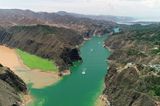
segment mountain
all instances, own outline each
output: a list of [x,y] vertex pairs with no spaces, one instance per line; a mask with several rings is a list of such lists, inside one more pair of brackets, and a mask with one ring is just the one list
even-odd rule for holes
[[93,30],[95,31],[96,29],[99,30],[104,30],[106,29],[110,31],[112,26],[116,25],[116,23],[108,21],[98,20],[94,20],[89,18],[81,17],[76,17],[68,14],[66,15],[62,15],[58,13],[54,13],[40,12],[34,12],[30,10],[11,9],[0,9],[0,25],[4,27],[22,25],[28,26],[32,25],[41,24],[46,25],[59,27],[63,27],[68,29],[72,29],[80,32],[81,33],[87,32],[88,31],[94,33]]
[[60,70],[62,70],[68,68],[69,65],[72,65],[72,62],[77,60],[81,60],[81,59],[78,52],[78,48],[75,46],[81,44],[83,40],[83,36],[80,35],[80,34],[73,30],[69,29],[53,27],[54,26],[39,25],[35,25],[33,26],[15,26],[8,28],[0,28],[0,44],[9,46],[10,47],[14,48],[18,48],[27,52],[40,56],[44,58],[47,58],[55,61],[56,63],[60,68]]
[[105,44],[107,48],[108,47],[109,47],[112,53],[109,58],[110,64],[109,72],[108,73],[105,80],[106,88],[104,91],[104,93],[109,101],[111,105],[116,106],[159,106],[160,104],[160,67],[159,63],[160,57],[160,46],[159,48],[160,40],[160,24],[153,24],[145,26],[141,25],[132,25],[127,27],[127,26],[121,28],[122,32],[113,35],[109,37]]

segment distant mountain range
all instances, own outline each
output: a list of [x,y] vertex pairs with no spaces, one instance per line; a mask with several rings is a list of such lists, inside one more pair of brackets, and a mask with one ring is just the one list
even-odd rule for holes
[[[73,13],[69,13],[64,11],[60,11],[56,13],[39,12],[34,12],[30,10],[11,9],[0,9],[0,19],[0,23],[7,24],[7,25],[10,24],[16,25],[18,23],[26,23],[30,24],[35,23],[42,23],[49,24],[51,22],[55,21],[60,22],[58,21],[67,22],[72,20],[72,22],[73,22],[77,20],[77,18],[83,20],[91,19],[94,20],[105,21],[122,22],[127,22],[132,21],[135,19],[131,17],[116,16],[104,15],[85,15]],[[2,20],[5,22],[1,22]]]
[[[62,25],[66,24],[70,24],[77,23],[79,24],[83,22],[84,23],[94,21],[94,23],[97,23],[97,21],[104,21],[121,22],[125,22],[132,21],[135,19],[131,17],[109,16],[110,15],[85,15],[73,13],[69,13],[64,11],[60,11],[55,13],[39,12],[34,12],[30,10],[11,9],[0,9],[0,24],[4,26],[15,25],[22,25],[22,24],[26,25],[37,24],[44,24],[53,25],[54,23],[54,26],[58,24],[58,26],[64,26]],[[61,25],[60,24],[60,23],[64,23]]]
[[73,13],[62,11],[50,13],[46,12],[35,12],[30,10],[12,9],[0,9],[0,26],[8,26],[23,25],[27,26],[28,25],[33,25],[40,24],[52,26],[69,28],[71,29],[78,30],[81,32],[82,32],[86,29],[86,25],[88,27],[95,25],[105,25],[105,27],[112,26],[116,24],[114,23],[123,24],[130,24],[128,25],[135,24],[142,24],[146,25],[154,23],[157,23],[157,21],[142,20],[131,17],[123,16],[102,15],[85,15],[81,14]]
[[103,20],[95,20],[88,17],[84,15],[81,15],[81,16],[77,14],[77,15],[69,13],[63,12],[52,13],[42,12],[34,12],[30,10],[11,9],[0,9],[0,26],[6,27],[11,26],[22,26],[20,25],[28,26],[35,25],[39,24],[52,26],[61,27],[72,29],[81,32],[85,32],[89,30],[94,30],[101,27],[102,28],[108,29],[109,28],[116,25],[116,23],[114,22]]
[[89,18],[95,20],[102,20],[106,21],[121,22],[128,22],[136,20],[135,18],[131,17],[123,16],[119,16],[105,15],[85,15],[73,13],[69,13],[64,11],[60,11],[58,12],[57,13],[57,14],[65,16],[65,15],[69,15],[80,18]]

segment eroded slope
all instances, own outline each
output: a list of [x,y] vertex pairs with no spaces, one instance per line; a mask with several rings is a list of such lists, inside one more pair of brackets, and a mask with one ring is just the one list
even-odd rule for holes
[[160,87],[160,70],[159,65],[160,67],[159,42],[159,36],[160,34],[159,25],[152,25],[146,26],[134,25],[127,28],[125,28],[124,32],[111,36],[110,37],[106,42],[106,46],[110,48],[112,53],[110,57],[109,56],[110,66],[109,71],[106,77],[105,84],[106,82],[106,88],[104,92],[110,102],[111,105],[116,106],[159,106],[160,99],[159,95]]

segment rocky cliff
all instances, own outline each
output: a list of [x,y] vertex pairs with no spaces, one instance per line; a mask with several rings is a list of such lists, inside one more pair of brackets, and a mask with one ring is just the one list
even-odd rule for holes
[[25,83],[16,75],[8,68],[6,67],[2,67],[4,66],[0,65],[0,106],[20,106],[22,104],[22,100],[20,99],[22,99],[20,95],[27,94],[27,88]]
[[1,28],[0,31],[0,44],[3,44],[11,47],[18,48],[22,50],[26,51],[32,54],[34,54],[40,56],[44,58],[52,59],[56,62],[59,67],[60,65],[60,70],[62,70],[68,68],[68,66],[72,65],[72,62],[77,60],[81,60],[81,58],[79,55],[79,51],[77,47],[75,46],[81,44],[83,40],[83,36],[82,36],[78,33],[77,32],[70,29],[60,28],[47,26],[45,25],[36,25],[34,26],[15,26],[8,28]]
[[159,94],[160,88],[160,70],[159,65],[160,67],[159,44],[159,25],[155,24],[157,25],[152,25],[146,26],[136,25],[125,27],[125,30],[119,34],[115,34],[115,35],[109,37],[109,38],[106,42],[106,46],[110,48],[112,53],[110,57],[109,56],[110,66],[109,71],[107,75],[105,80],[106,88],[104,91],[104,93],[107,97],[110,102],[111,106],[159,106],[160,104],[160,92]]

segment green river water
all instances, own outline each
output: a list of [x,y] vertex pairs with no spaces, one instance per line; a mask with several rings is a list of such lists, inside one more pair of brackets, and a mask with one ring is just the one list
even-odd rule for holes
[[[93,37],[91,40],[87,41],[81,46],[80,51],[81,57],[83,58],[83,62],[78,64],[76,62],[71,68],[72,74],[68,76],[66,76],[60,81],[58,83],[42,89],[35,89],[31,88],[31,94],[36,98],[32,106],[94,106],[97,99],[102,92],[104,85],[104,79],[107,72],[107,70],[108,66],[106,60],[109,55],[109,51],[105,48],[104,49],[103,44],[104,40],[107,38],[107,34],[103,37]],[[85,69],[86,74],[84,76],[82,73]]]

